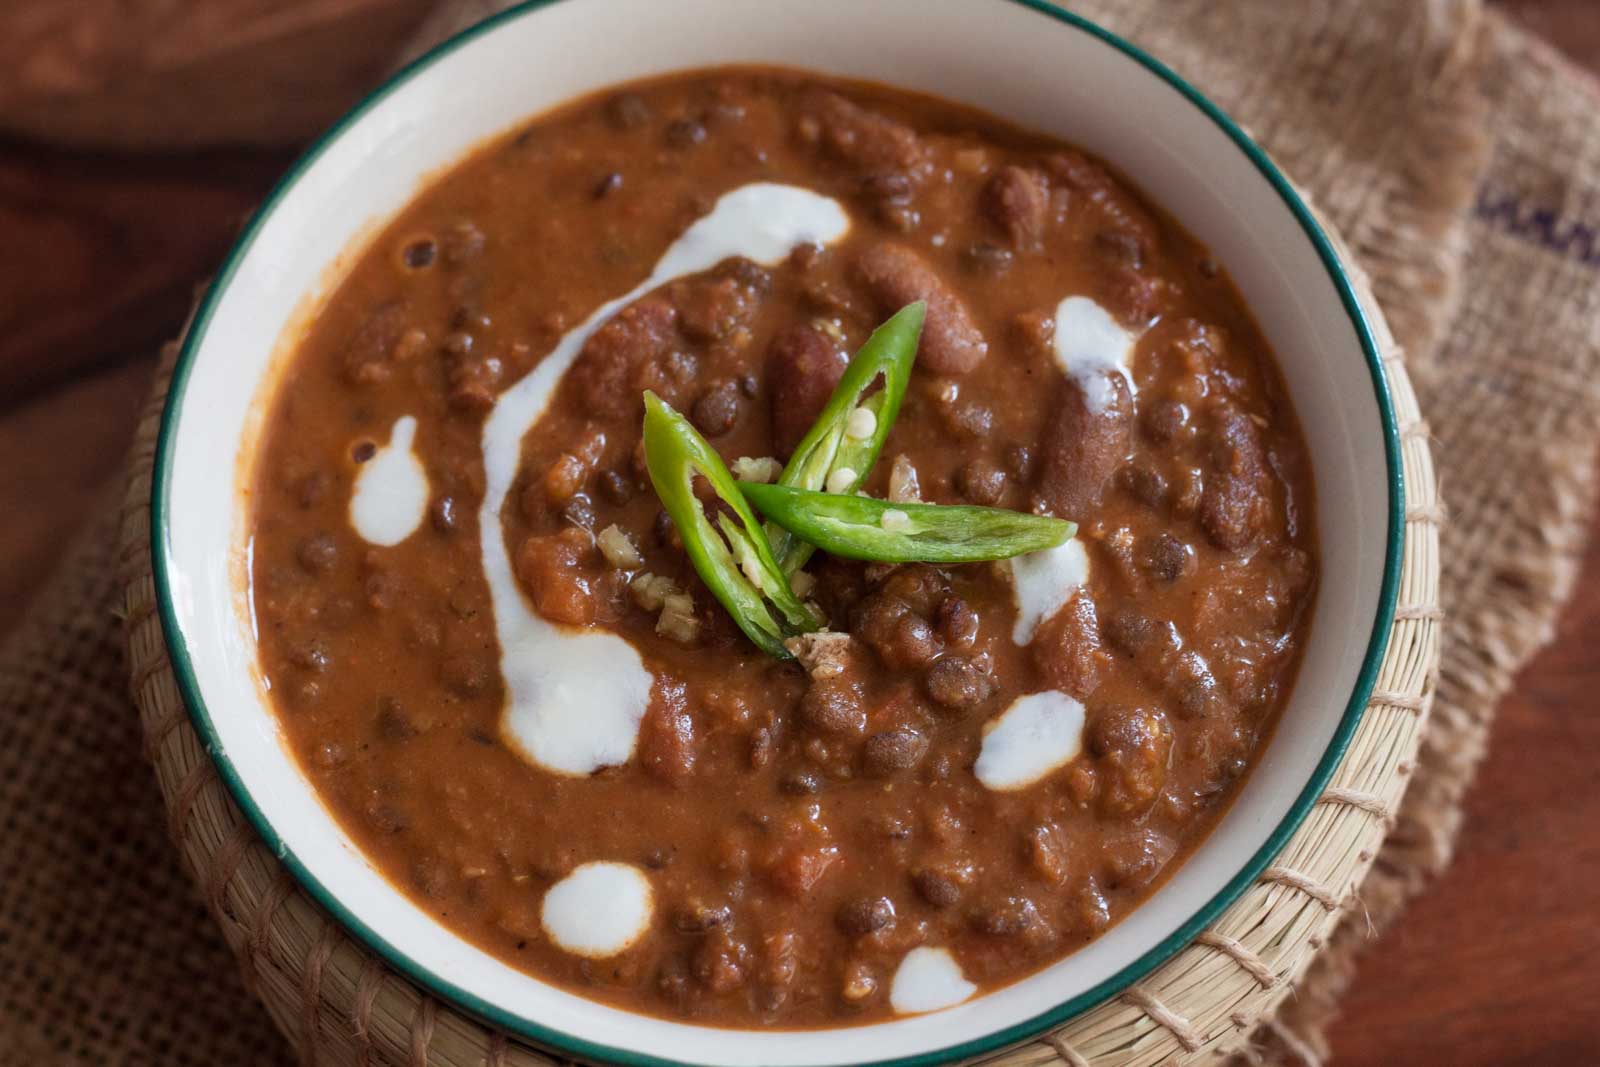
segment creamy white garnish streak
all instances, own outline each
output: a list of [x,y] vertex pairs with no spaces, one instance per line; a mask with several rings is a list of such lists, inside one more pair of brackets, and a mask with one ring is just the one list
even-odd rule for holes
[[350,520],[359,535],[371,544],[387,547],[399,544],[414,532],[424,518],[429,498],[429,486],[426,474],[412,447],[418,420],[408,415],[397,419],[392,428],[389,441],[361,466],[356,478],[349,507]]
[[1009,561],[1013,585],[1013,596],[1017,609],[1012,636],[1016,645],[1027,645],[1033,640],[1038,628],[1063,608],[1088,578],[1088,558],[1082,543],[1075,538],[1053,548],[1014,557]]
[[1080,702],[1059,691],[1049,690],[1020,697],[1002,714],[986,726],[974,773],[982,784],[991,790],[1006,791],[1027,787],[1074,759],[1081,749],[1085,710]]
[[913,1014],[929,1012],[954,1006],[968,999],[976,990],[976,986],[965,979],[960,966],[947,949],[919,947],[910,951],[900,963],[891,982],[890,1003],[896,1014]]
[[564,337],[536,368],[499,398],[484,427],[482,442],[486,489],[479,519],[482,560],[490,591],[508,699],[501,730],[513,749],[536,764],[555,772],[582,776],[631,759],[641,719],[648,708],[652,676],[631,644],[613,633],[577,630],[546,622],[530,609],[519,590],[505,546],[500,514],[517,471],[522,438],[543,414],[556,387],[592,334],[617,312],[642,295],[676,278],[706,270],[737,255],[773,266],[799,244],[832,244],[848,231],[849,218],[836,201],[798,187],[757,182],[721,196],[710,213],[693,223],[664,254],[647,280],[603,306]]
[[1113,388],[1108,375],[1122,376],[1131,394],[1137,391],[1130,371],[1132,352],[1138,338],[1122,328],[1107,311],[1092,299],[1081,296],[1070,296],[1061,301],[1056,310],[1053,346],[1055,360],[1065,374],[1081,385],[1089,412],[1096,413],[1104,411],[1113,398]]
[[591,862],[579,866],[546,893],[541,910],[541,923],[550,940],[569,953],[592,958],[610,957],[626,949],[649,929],[653,910],[653,893],[647,877],[634,866],[612,862]]

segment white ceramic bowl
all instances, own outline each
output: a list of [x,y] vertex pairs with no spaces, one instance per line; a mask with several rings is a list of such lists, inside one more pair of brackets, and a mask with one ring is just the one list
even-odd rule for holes
[[[518,7],[442,46],[391,80],[341,122],[282,180],[243,235],[201,306],[180,357],[162,427],[153,492],[155,571],[164,623],[186,702],[239,804],[310,893],[393,966],[436,994],[509,1030],[578,1055],[628,1062],[812,1064],[923,1062],[975,1055],[1023,1037],[1115,994],[1178,950],[1251,882],[1306,814],[1355,727],[1376,672],[1393,613],[1403,508],[1397,434],[1372,338],[1334,252],[1294,190],[1237,127],[1170,71],[1096,27],[1032,0],[873,0],[566,0]],[[844,1030],[776,1033],[703,1028],[621,1012],[538,982],[464,943],[393,889],[366,861],[317,800],[285,748],[261,691],[246,588],[240,479],[288,323],[327,293],[359,244],[437,172],[481,141],[571,97],[638,76],[728,62],[773,63],[877,80],[953,98],[1072,141],[1110,160],[1206,243],[1234,277],[1278,354],[1313,452],[1323,573],[1308,650],[1293,697],[1258,767],[1213,835],[1142,907],[1091,945],[1024,981],[943,1012]]]

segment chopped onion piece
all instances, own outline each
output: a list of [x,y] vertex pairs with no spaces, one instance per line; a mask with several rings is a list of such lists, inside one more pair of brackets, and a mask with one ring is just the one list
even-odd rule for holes
[[893,462],[889,479],[888,500],[897,503],[921,503],[919,478],[916,469],[905,455],[901,454],[896,456]]
[[814,576],[804,571],[796,571],[790,578],[791,589],[797,597],[803,599],[807,598],[816,586],[816,580]]
[[775,481],[782,471],[782,465],[773,457],[740,457],[733,462],[730,469],[734,476],[740,480],[761,483],[769,483]]
[[667,597],[678,592],[677,584],[670,578],[646,572],[638,575],[632,580],[629,587],[635,601],[643,610],[652,612],[661,610]]
[[597,537],[597,543],[603,555],[610,565],[618,569],[632,569],[642,565],[643,560],[628,534],[613,523],[603,529]]
[[694,611],[693,597],[685,593],[674,593],[665,597],[656,628],[656,633],[684,644],[692,643],[699,637],[700,622]]

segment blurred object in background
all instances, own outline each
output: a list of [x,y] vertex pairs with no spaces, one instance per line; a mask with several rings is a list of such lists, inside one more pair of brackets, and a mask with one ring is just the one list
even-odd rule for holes
[[1593,0],[1491,0],[1491,4],[1510,16],[1537,36],[1543,38],[1593,73],[1600,74],[1600,4]]
[[0,4],[0,131],[78,147],[169,149],[219,145],[279,145],[301,141],[325,127],[374,84],[434,2],[430,0],[7,0]]

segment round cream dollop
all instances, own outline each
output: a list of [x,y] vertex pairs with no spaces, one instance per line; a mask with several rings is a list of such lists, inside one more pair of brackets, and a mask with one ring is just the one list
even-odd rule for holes
[[971,997],[977,987],[965,978],[960,966],[948,950],[941,948],[917,947],[905,956],[896,971],[891,983],[890,1004],[897,1014],[918,1014],[944,1009],[961,1003]]
[[1081,751],[1085,709],[1079,701],[1059,691],[1049,690],[1020,697],[986,728],[978,757],[973,769],[981,784],[992,790],[1008,791],[1025,788],[1074,759]]
[[421,463],[412,449],[418,420],[408,415],[395,420],[388,443],[377,450],[362,466],[357,476],[349,507],[350,520],[359,535],[371,544],[387,548],[401,543],[417,529],[425,514],[429,497],[429,483]]
[[559,947],[572,954],[593,958],[611,957],[627,949],[649,929],[653,912],[653,894],[649,881],[639,869],[627,864],[601,861],[580,865],[545,894],[540,921],[547,935]]

